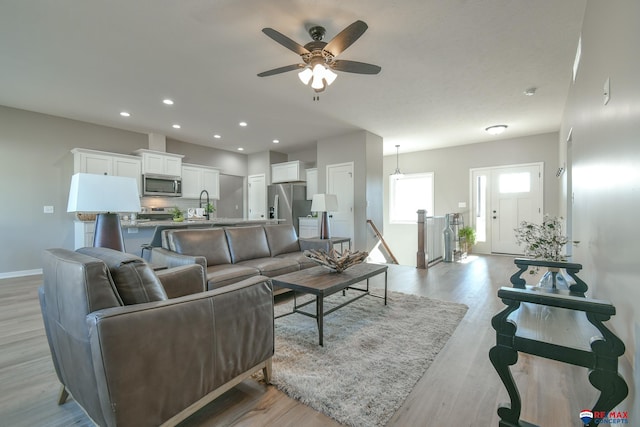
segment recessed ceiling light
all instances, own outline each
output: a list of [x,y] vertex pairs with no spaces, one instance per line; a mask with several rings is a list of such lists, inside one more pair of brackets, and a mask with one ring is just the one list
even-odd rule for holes
[[215,134],[212,136],[216,139],[220,139],[221,137],[222,136],[218,134]]
[[506,130],[508,126],[506,125],[495,125],[485,128],[485,129],[487,132],[493,135],[497,135],[502,133]]
[[524,93],[527,96],[532,96],[536,94],[537,88],[536,87],[532,87],[525,90]]
[[244,148],[242,147],[240,147],[236,150],[240,151],[244,151]]
[[181,127],[182,126],[178,124],[174,124],[171,126],[175,129],[180,129]]
[[174,103],[174,101],[170,99],[167,98],[162,101],[165,105],[173,105]]
[[126,112],[127,111],[124,111],[120,112],[120,115],[124,117],[130,117],[130,113]]
[[274,139],[272,142],[275,144],[278,144],[280,141],[278,139]]
[[248,126],[247,125],[247,122],[241,121],[240,123],[239,121],[239,126],[244,127]]

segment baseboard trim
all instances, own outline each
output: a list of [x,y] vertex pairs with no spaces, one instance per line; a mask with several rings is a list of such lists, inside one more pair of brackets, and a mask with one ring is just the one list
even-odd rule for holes
[[8,272],[0,273],[0,279],[12,278],[28,276],[37,275],[39,275],[43,273],[43,269],[34,269],[32,270],[27,270]]

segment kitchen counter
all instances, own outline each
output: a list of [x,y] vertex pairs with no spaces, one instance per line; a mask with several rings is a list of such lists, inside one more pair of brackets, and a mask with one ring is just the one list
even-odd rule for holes
[[121,220],[121,224],[122,228],[154,228],[157,226],[170,226],[178,228],[183,227],[187,228],[192,227],[209,227],[224,226],[262,224],[274,224],[281,223],[285,220],[266,219],[268,220],[255,220],[239,218],[213,218],[209,220],[191,219],[186,219],[181,222],[175,222],[172,220],[156,220],[146,221],[142,220],[130,221]]

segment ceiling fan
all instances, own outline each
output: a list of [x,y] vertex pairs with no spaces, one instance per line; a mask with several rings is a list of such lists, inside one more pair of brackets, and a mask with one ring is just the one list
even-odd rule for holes
[[365,22],[358,20],[348,26],[327,43],[323,41],[326,30],[321,26],[312,26],[308,31],[313,41],[308,43],[303,46],[277,31],[271,28],[263,28],[263,33],[300,56],[303,62],[273,69],[257,74],[260,78],[300,69],[299,77],[306,86],[310,83],[316,93],[322,92],[334,81],[337,76],[333,71],[338,71],[362,74],[377,74],[381,71],[381,67],[371,64],[353,61],[335,59],[339,55],[356,41],[369,28]]

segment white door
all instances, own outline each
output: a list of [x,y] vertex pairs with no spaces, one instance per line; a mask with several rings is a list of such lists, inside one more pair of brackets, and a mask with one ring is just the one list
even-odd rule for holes
[[330,228],[332,236],[341,237],[350,237],[352,241],[352,247],[354,247],[354,174],[354,162],[336,164],[327,166],[327,194],[336,194],[338,203],[338,212],[330,212]]
[[248,219],[266,219],[266,207],[267,203],[266,198],[266,179],[265,174],[261,174],[257,175],[250,175],[248,178]]
[[470,223],[476,231],[476,243],[473,250],[478,253],[496,253],[523,254],[522,248],[515,244],[515,235],[514,230],[522,220],[541,222],[543,209],[543,163],[476,169],[471,169],[471,200]]
[[491,249],[493,253],[522,254],[524,250],[516,243],[514,230],[523,221],[541,223],[543,218],[542,164],[532,164],[492,169],[490,183],[491,200],[489,213],[491,226]]

